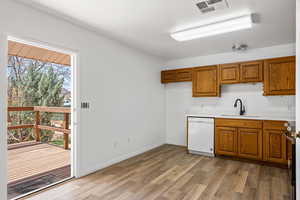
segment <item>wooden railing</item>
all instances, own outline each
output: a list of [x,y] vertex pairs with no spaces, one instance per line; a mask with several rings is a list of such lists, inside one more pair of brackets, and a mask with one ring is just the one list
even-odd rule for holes
[[[12,130],[26,128],[33,128],[35,132],[35,139],[38,143],[39,142],[41,141],[41,137],[40,130],[47,130],[61,132],[64,134],[64,147],[65,149],[69,149],[69,135],[71,131],[69,127],[69,121],[71,112],[71,108],[61,107],[50,107],[38,106],[34,106],[32,107],[8,107],[8,113],[11,112],[15,112],[30,111],[35,112],[35,117],[34,124],[17,125],[11,126],[8,127],[8,130]],[[64,115],[63,126],[62,128],[50,126],[41,125],[41,112],[52,113],[63,113]]]

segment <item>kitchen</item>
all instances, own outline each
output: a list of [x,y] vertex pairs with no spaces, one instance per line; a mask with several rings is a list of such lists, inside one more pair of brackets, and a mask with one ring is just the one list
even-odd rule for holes
[[[189,67],[185,66],[181,68],[177,67],[174,69],[161,71],[161,82],[166,86],[167,124],[167,142],[173,144],[187,146],[188,153],[213,157],[223,157],[227,159],[258,163],[262,165],[272,166],[289,169],[289,178],[290,188],[295,197],[295,157],[293,158],[295,151],[294,141],[287,137],[288,130],[295,129],[295,56],[295,52],[287,50],[286,46],[278,46],[270,48],[260,49],[254,52],[235,52],[225,56],[231,57],[229,64],[223,59],[224,55],[217,55],[202,66]],[[277,50],[281,52],[281,56],[266,58]],[[174,62],[190,63],[197,62],[195,57],[193,60],[183,60]],[[221,63],[216,63],[218,59]],[[264,52],[263,56],[259,53]]]
[[[73,73],[71,110],[75,112],[70,119],[71,149],[71,178],[33,191],[25,190],[20,199],[129,200],[186,200],[295,199],[296,187],[300,198],[300,176],[296,178],[296,159],[299,165],[300,151],[296,154],[294,138],[299,137],[295,133],[299,131],[300,95],[298,91],[300,73],[299,68],[300,31],[295,19],[300,19],[300,0],[277,1],[271,0],[212,0],[116,1],[94,0],[89,1],[53,0],[2,0],[0,6],[0,46],[0,73],[5,78],[9,52],[9,40],[24,43],[14,53],[24,57],[33,55],[48,60],[61,60],[58,54],[35,55],[36,51],[29,49],[30,45],[70,54]],[[7,156],[8,109],[2,109],[0,113],[1,126],[0,147],[0,199],[9,199],[8,187],[9,168]],[[7,101],[7,79],[1,78],[0,101],[5,108]],[[34,124],[24,124],[37,129],[43,127],[37,116]],[[26,170],[21,166],[14,169],[20,174],[26,174]],[[52,178],[47,175],[45,182]],[[19,123],[16,128],[24,128]],[[20,188],[25,188],[21,181]]]

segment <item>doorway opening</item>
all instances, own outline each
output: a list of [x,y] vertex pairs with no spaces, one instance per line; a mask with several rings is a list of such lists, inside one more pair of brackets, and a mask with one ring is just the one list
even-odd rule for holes
[[8,100],[7,117],[8,121],[7,134],[7,164],[8,184],[7,182],[8,199],[15,199],[68,179],[73,177],[73,167],[72,163],[73,153],[73,128],[71,127],[73,114],[72,110],[73,100],[72,88],[73,82],[72,63],[73,55],[37,45],[30,44],[25,42],[14,39],[8,39],[8,64],[7,68],[8,88],[7,92]]

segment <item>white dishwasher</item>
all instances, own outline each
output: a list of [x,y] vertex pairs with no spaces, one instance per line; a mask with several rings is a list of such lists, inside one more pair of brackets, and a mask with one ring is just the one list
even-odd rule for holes
[[194,154],[198,154],[208,156],[214,156],[214,118],[210,118],[194,117],[189,116],[188,119],[188,149],[190,153]]

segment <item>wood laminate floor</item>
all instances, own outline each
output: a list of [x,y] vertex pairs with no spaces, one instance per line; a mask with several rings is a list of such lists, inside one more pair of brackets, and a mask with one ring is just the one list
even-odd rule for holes
[[160,147],[107,168],[85,177],[71,181],[28,198],[32,200],[120,200],[208,200],[212,199],[219,200],[249,200],[253,199],[262,200],[290,200],[287,170],[273,167],[244,162],[230,160],[222,158],[209,158],[201,156],[187,154],[184,148],[168,145],[164,145]]

